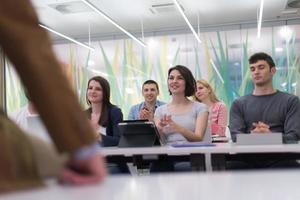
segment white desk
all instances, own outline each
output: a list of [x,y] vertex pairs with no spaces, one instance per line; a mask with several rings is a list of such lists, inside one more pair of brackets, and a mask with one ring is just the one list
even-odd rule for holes
[[160,154],[177,155],[202,154],[208,153],[213,154],[224,153],[228,154],[247,153],[300,153],[300,144],[291,144],[269,145],[237,145],[233,143],[216,143],[216,146],[212,147],[183,147],[177,148],[169,146],[155,147],[126,148],[108,147],[101,149],[101,153],[105,156],[120,155],[126,156],[139,155],[162,155]]
[[155,147],[128,148],[120,148],[114,147],[102,148],[101,153],[105,156],[120,156],[131,157],[137,155],[149,156],[166,154],[172,156],[181,156],[195,154],[201,154],[205,155],[205,165],[207,170],[211,171],[212,167],[210,158],[211,154],[230,154],[253,153],[300,153],[300,144],[291,144],[269,145],[237,145],[233,143],[216,143],[216,146],[212,147],[183,147],[177,148],[169,146]]
[[102,200],[106,199],[117,200],[195,200],[203,199],[216,200],[263,200],[267,199],[276,200],[281,200],[285,199],[294,200],[300,200],[300,194],[299,186],[300,176],[300,170],[294,171],[267,171],[245,172],[234,172],[210,173],[170,174],[147,176],[138,177],[122,176],[108,177],[103,184],[93,185],[81,187],[59,186],[52,181],[47,183],[49,187],[4,195],[0,195],[0,200],[94,200]]

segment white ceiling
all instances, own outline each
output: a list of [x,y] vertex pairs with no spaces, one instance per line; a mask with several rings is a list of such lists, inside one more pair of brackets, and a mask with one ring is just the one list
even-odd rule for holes
[[[140,36],[142,31],[141,24],[143,21],[144,33],[153,33],[161,31],[184,30],[188,31],[188,27],[179,12],[175,9],[168,12],[154,13],[150,11],[151,5],[172,3],[172,0],[91,0],[89,1],[134,35]],[[95,12],[89,9],[84,12],[79,12],[68,14],[63,14],[54,8],[53,4],[58,4],[72,2],[77,2],[78,6],[72,9],[85,9],[84,3],[80,7],[81,0],[32,0],[35,6],[42,23],[60,32],[72,37],[81,39],[88,37],[88,28],[90,23],[92,37],[102,37],[114,35],[125,35]],[[192,24],[197,28],[197,16],[199,15],[201,29],[212,26],[231,24],[244,24],[250,22],[255,23],[257,19],[257,14],[261,0],[178,0],[184,9],[187,16]],[[264,5],[263,21],[269,21],[296,18],[300,18],[300,13],[297,9],[295,14],[282,14],[282,11],[286,10],[286,4],[291,0],[264,0]]]

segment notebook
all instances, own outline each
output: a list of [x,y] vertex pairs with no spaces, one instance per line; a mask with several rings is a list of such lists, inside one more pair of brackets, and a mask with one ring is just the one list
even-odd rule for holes
[[206,142],[186,142],[184,143],[179,143],[171,144],[172,147],[213,147],[217,145],[212,143]]

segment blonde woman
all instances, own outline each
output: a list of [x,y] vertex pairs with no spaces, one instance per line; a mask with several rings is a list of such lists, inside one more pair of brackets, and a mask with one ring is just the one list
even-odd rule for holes
[[210,121],[210,125],[211,131],[212,136],[225,136],[225,133],[227,125],[227,110],[226,105],[219,100],[216,96],[212,88],[209,83],[205,80],[202,79],[197,81],[197,86],[195,96],[194,96],[196,101],[201,102],[207,105],[209,109],[210,117],[209,116]]

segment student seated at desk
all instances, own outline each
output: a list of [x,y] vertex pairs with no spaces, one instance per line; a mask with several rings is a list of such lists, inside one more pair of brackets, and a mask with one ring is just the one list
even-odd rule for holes
[[168,87],[170,95],[172,95],[172,99],[171,102],[161,106],[156,110],[155,115],[155,122],[160,133],[164,135],[167,139],[168,143],[178,142],[182,142],[191,141],[189,142],[201,141],[204,139],[208,118],[208,113],[207,106],[202,103],[191,101],[187,97],[193,96],[196,88],[196,82],[190,70],[186,66],[177,65],[177,66],[170,68],[168,72]]
[[120,108],[114,105],[110,101],[110,87],[108,81],[104,78],[100,76],[96,76],[89,79],[86,94],[86,99],[87,103],[90,107],[86,111],[92,125],[98,134],[97,137],[102,146],[117,146],[119,142],[120,137],[120,133],[118,127],[118,123],[123,120],[123,115]]
[[[101,146],[105,147],[112,146],[117,146],[119,142],[120,138],[120,134],[118,126],[119,122],[123,121],[123,115],[120,108],[114,105],[110,101],[110,87],[108,81],[104,78],[100,76],[96,76],[89,79],[87,88],[86,97],[87,102],[90,107],[84,112],[86,112],[91,123],[98,135],[96,136]],[[129,172],[126,164],[122,163],[115,163],[118,165],[108,163],[108,169],[111,174],[125,173]]]
[[[232,105],[230,115],[230,129],[233,141],[236,142],[236,134],[249,134],[254,133],[265,134],[269,134],[273,132],[281,132],[283,135],[283,141],[286,143],[296,143],[300,138],[300,104],[298,96],[282,92],[274,88],[272,83],[272,79],[276,72],[275,64],[271,56],[265,53],[256,53],[249,58],[250,70],[254,88],[252,94],[247,95],[235,100]],[[254,166],[270,166],[274,161],[273,159],[269,162],[262,159],[262,161],[257,163],[255,155],[252,160],[246,158],[246,162],[253,164],[255,162]]]
[[143,83],[142,90],[142,94],[144,98],[144,102],[142,102],[131,107],[129,112],[128,117],[129,120],[148,119],[149,121],[153,121],[154,115],[154,113],[156,109],[157,108],[165,103],[156,99],[159,94],[159,87],[157,83],[153,80],[148,80]]
[[194,97],[196,101],[201,102],[208,106],[209,112],[209,122],[211,133],[212,136],[216,136],[225,137],[225,133],[227,125],[227,110],[226,105],[217,98],[212,88],[208,82],[206,80],[202,79],[197,81],[197,88]]
[[[168,87],[170,95],[172,95],[172,100],[168,103],[157,108],[155,114],[155,122],[160,133],[162,136],[166,137],[167,143],[187,142],[204,141],[211,141],[210,134],[205,134],[208,120],[208,113],[207,106],[201,103],[189,100],[188,97],[194,95],[196,87],[196,82],[190,70],[186,66],[177,65],[177,66],[170,68],[168,72]],[[173,163],[166,163],[169,169],[172,168]]]
[[230,115],[230,129],[233,141],[236,141],[236,134],[243,133],[259,133],[268,134],[272,132],[279,132],[283,133],[283,138],[284,142],[297,142],[300,138],[300,103],[298,97],[278,90],[273,87],[272,79],[276,72],[276,68],[273,60],[267,53],[256,53],[250,57],[249,62],[251,75],[254,86],[254,90],[252,94],[247,95],[235,100],[232,105]]

